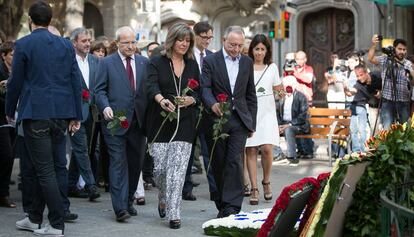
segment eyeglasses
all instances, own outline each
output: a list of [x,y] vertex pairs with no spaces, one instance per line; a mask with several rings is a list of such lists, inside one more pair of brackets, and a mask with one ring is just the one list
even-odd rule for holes
[[127,46],[132,45],[136,45],[137,41],[132,41],[130,42],[119,42],[120,45]]
[[198,35],[199,37],[206,41],[209,40],[211,40],[215,37],[211,36],[206,36]]

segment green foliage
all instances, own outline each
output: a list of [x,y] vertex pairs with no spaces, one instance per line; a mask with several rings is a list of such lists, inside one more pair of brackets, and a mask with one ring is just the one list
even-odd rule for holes
[[405,182],[406,173],[411,174],[414,168],[414,130],[409,125],[405,130],[400,126],[390,131],[384,140],[380,142],[377,150],[371,158],[372,164],[368,166],[365,172],[357,184],[355,192],[353,194],[353,201],[346,213],[344,228],[344,236],[379,236],[380,230],[380,192],[383,190]]
[[258,231],[258,229],[248,228],[242,229],[234,227],[230,228],[222,227],[223,226],[215,228],[213,227],[208,227],[204,229],[205,234],[208,235],[213,236],[232,237],[252,237],[256,235]]

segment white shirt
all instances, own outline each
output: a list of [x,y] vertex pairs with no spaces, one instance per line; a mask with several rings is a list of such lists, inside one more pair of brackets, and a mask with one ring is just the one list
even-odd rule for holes
[[[196,47],[193,48],[194,55],[199,67],[200,73],[201,75],[202,71],[202,65],[200,63],[200,57],[201,59],[200,55],[201,51]],[[206,55],[206,51],[205,49],[201,52],[203,53],[203,57],[207,56]]]
[[87,55],[84,60],[83,58],[76,54],[76,58],[78,65],[79,68],[82,74],[82,76],[87,87],[89,89],[89,71],[88,55]]
[[222,49],[226,65],[226,67],[228,75],[231,88],[231,91],[233,94],[236,81],[239,70],[239,66],[240,58],[241,58],[240,54],[233,60],[227,53],[224,48]]
[[[134,80],[134,85],[136,85],[136,70],[135,59],[135,55],[133,55],[132,54],[130,63],[132,68],[132,69],[134,77],[133,76]],[[127,66],[126,58],[118,49],[118,53],[121,58],[122,61],[125,68],[126,71],[126,64]]]
[[293,93],[289,96],[290,95],[286,95],[284,103],[283,116],[283,120],[287,122],[290,122],[292,119],[292,109],[293,97]]

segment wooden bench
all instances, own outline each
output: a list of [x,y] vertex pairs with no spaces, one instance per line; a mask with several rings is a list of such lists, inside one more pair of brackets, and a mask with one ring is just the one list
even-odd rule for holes
[[347,109],[339,109],[317,108],[309,108],[310,133],[308,134],[296,135],[296,138],[323,139],[328,139],[328,147],[329,165],[332,166],[332,149],[331,145],[333,140],[343,140],[347,141],[348,151],[350,150],[350,124],[351,110]]

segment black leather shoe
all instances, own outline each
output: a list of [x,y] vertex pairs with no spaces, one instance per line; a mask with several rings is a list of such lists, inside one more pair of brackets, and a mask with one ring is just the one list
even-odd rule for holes
[[138,214],[136,209],[135,209],[132,204],[133,203],[129,204],[128,208],[128,212],[130,215],[131,216],[137,216],[137,214]]
[[169,223],[169,227],[172,229],[179,229],[181,226],[181,221],[179,220],[171,220]]
[[68,197],[83,198],[88,198],[89,196],[89,195],[84,189],[80,190],[76,188],[74,189],[70,189],[68,192]]
[[227,217],[234,214],[238,214],[240,212],[232,208],[227,208],[229,209],[224,209],[222,215],[222,217]]
[[74,213],[69,212],[65,212],[64,215],[64,222],[70,222],[76,220],[78,217],[78,215]]
[[136,199],[136,204],[139,205],[145,205],[146,204],[145,197],[140,197]]
[[197,198],[191,193],[193,192],[188,192],[190,193],[183,194],[182,199],[184,200],[191,201],[195,201]]
[[94,185],[92,185],[92,186],[88,188],[88,191],[89,201],[93,201],[98,198],[100,197],[100,193],[98,191],[97,187]]
[[163,208],[162,209],[159,203],[158,205],[158,210],[160,218],[164,218],[166,215],[166,211],[165,207]]
[[129,213],[127,212],[129,211],[124,210],[120,211],[117,215],[116,213],[116,221],[121,222],[122,222],[131,217]]

